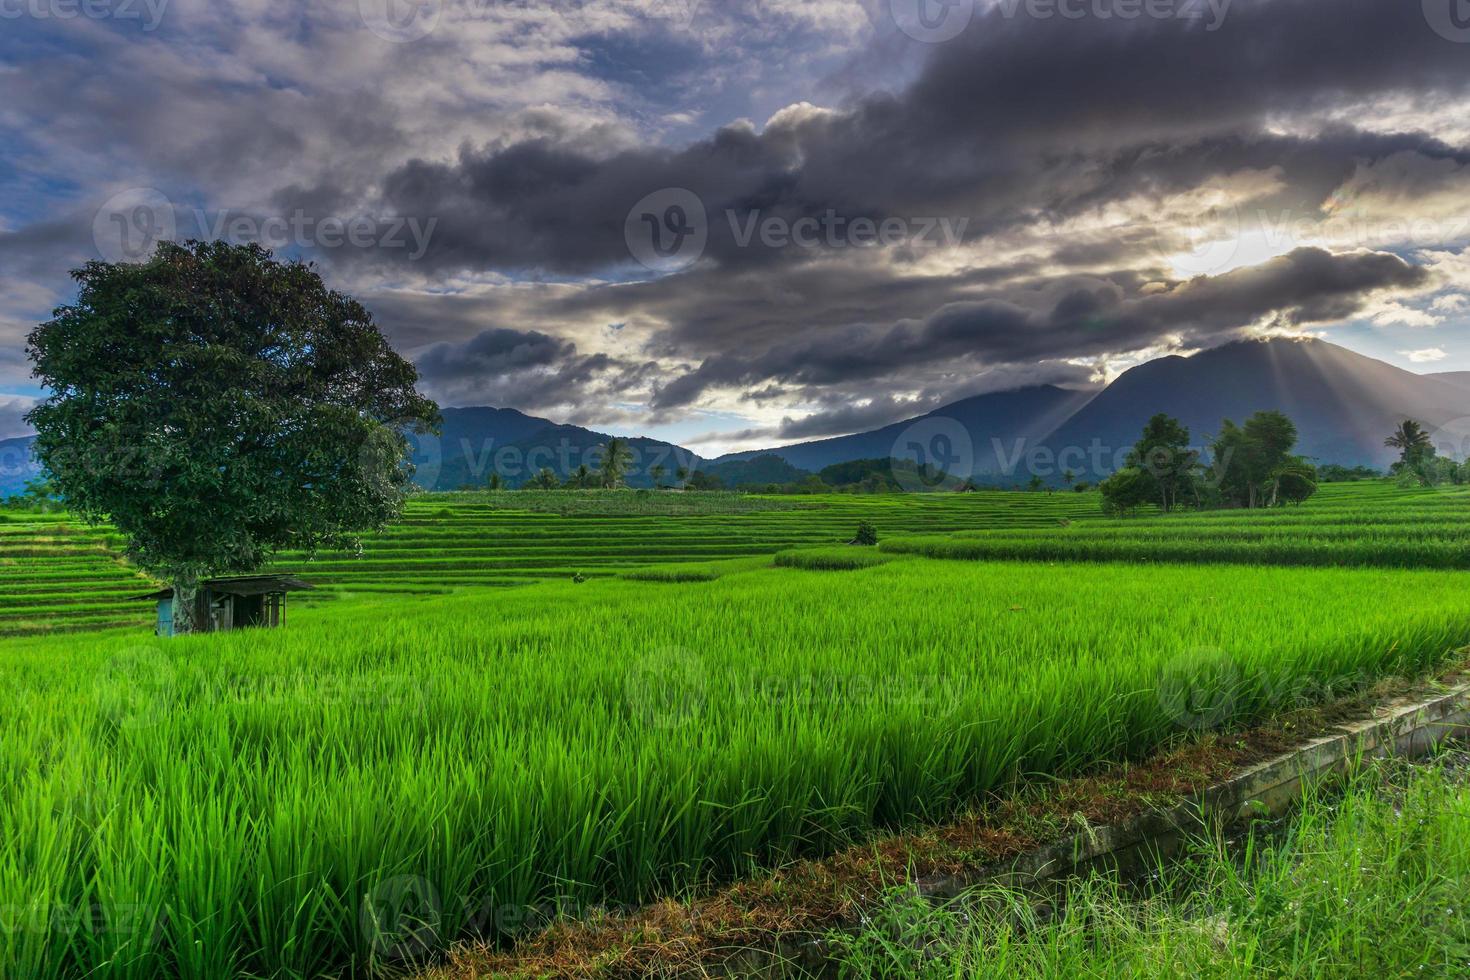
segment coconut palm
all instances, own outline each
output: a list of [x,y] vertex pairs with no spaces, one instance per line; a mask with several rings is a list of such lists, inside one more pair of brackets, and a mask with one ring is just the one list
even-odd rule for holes
[[1433,451],[1431,437],[1417,421],[1405,420],[1398,426],[1390,437],[1385,440],[1385,446],[1401,450],[1401,461],[1407,465],[1414,465],[1431,455]]
[[628,467],[632,460],[632,453],[626,439],[612,437],[602,449],[600,468],[602,486],[606,489],[616,489],[624,484]]

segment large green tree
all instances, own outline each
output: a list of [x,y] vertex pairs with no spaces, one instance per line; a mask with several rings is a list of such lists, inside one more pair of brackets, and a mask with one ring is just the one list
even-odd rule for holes
[[146,264],[89,263],[72,274],[79,284],[77,299],[30,333],[27,348],[36,376],[50,395],[27,416],[37,431],[36,452],[68,506],[89,522],[111,522],[126,538],[129,558],[175,588],[177,626],[189,631],[196,585],[210,575],[256,571],[276,550],[354,547],[361,533],[381,527],[399,514],[412,477],[405,431],[436,431],[441,419],[436,405],[416,391],[416,369],[394,352],[360,303],[326,287],[311,265],[280,261],[256,245],[164,242]]

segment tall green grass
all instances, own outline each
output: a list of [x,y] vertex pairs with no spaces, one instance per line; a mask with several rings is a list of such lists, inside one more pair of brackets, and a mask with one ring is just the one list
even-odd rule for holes
[[1101,875],[1073,886],[1054,915],[1043,915],[1033,897],[1000,888],[983,892],[939,908],[897,893],[860,934],[833,936],[839,948],[839,966],[828,974],[846,978],[957,980],[961,978],[1125,978],[1146,977],[1259,978],[1463,977],[1470,973],[1470,918],[1464,906],[1470,890],[1470,790],[1463,785],[1463,774],[1432,768],[1397,778],[1391,789],[1363,777],[1344,795],[1313,799],[1282,833],[1255,836],[1231,849],[1217,842],[1195,861],[1163,872],[1165,887],[1154,885],[1147,897]]
[[20,926],[0,931],[0,975],[20,977],[312,977],[411,964],[457,937],[507,938],[538,909],[635,902],[921,820],[934,820],[1026,773],[1062,773],[1106,759],[1130,757],[1205,726],[1234,724],[1334,685],[1427,668],[1470,638],[1462,577],[1441,573],[940,563],[907,559],[843,576],[740,569],[688,587],[610,580],[471,591],[419,602],[381,596],[319,607],[282,632],[253,631],[161,643],[136,636],[8,641],[0,669],[7,696],[0,723],[0,905]]

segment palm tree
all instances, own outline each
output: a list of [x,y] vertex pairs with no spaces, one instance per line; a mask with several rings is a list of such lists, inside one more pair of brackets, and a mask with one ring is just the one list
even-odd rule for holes
[[536,489],[549,490],[554,490],[558,488],[558,481],[555,472],[549,468],[543,468],[531,482],[530,486]]
[[676,468],[676,479],[680,488],[683,489],[686,482],[689,476],[689,469],[685,466],[680,466]]
[[623,485],[628,467],[631,463],[632,455],[627,440],[613,436],[603,448],[601,460],[601,482],[604,489],[615,489]]
[[654,465],[650,470],[650,474],[655,489],[659,488],[666,469],[661,465]]
[[594,484],[594,476],[585,463],[580,465],[571,478],[572,486],[576,489],[583,490],[592,488]]
[[1401,461],[1406,465],[1415,465],[1433,453],[1431,437],[1417,421],[1405,420],[1397,428],[1390,437],[1385,440],[1385,446],[1401,450]]

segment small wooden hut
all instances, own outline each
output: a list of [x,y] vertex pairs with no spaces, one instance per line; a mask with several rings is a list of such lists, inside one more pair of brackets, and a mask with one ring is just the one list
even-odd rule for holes
[[[288,593],[313,589],[312,585],[290,575],[253,575],[210,579],[200,583],[194,601],[193,632],[222,632],[240,628],[257,627],[275,628],[284,625]],[[137,598],[156,602],[158,611],[156,634],[163,637],[176,636],[182,631],[176,627],[173,589],[163,589]]]

